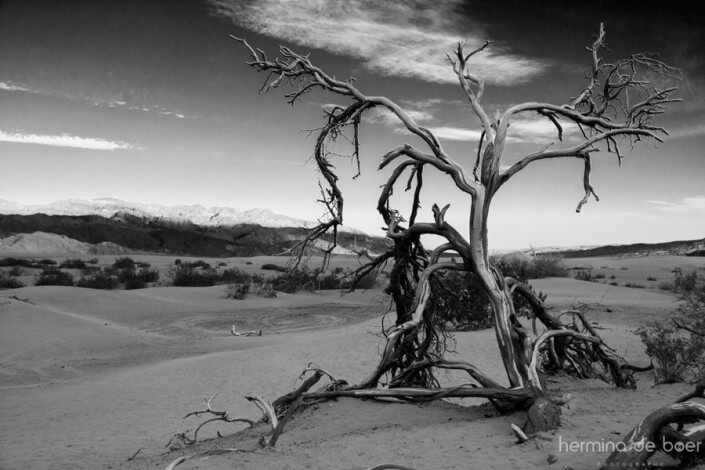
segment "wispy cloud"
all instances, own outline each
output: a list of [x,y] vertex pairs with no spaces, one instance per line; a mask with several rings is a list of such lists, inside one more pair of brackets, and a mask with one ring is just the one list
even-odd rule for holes
[[[364,118],[367,122],[375,124],[380,123],[389,126],[397,126],[401,124],[400,119],[393,113],[386,108],[375,108],[365,113]],[[433,120],[434,116],[430,112],[423,110],[406,109],[407,114],[415,121],[420,124]]]
[[[553,124],[545,118],[515,118],[511,122],[507,138],[507,142],[516,143],[545,143],[558,140],[557,130]],[[448,126],[433,127],[429,130],[434,133],[437,137],[444,140],[467,141],[478,141],[481,135],[481,130],[460,128]],[[562,123],[564,140],[569,139],[577,134],[578,130],[577,126],[566,123]]]
[[[445,53],[452,50],[459,42],[467,41],[468,50],[478,46],[486,39],[474,25],[474,31],[460,31],[450,22],[454,15],[455,2],[438,2],[431,8],[412,2],[374,2],[362,0],[296,0],[262,0],[255,2],[244,2],[237,0],[210,0],[214,13],[231,19],[237,24],[247,29],[305,47],[319,48],[335,54],[346,55],[360,59],[367,70],[383,75],[415,78],[435,83],[456,83],[456,78],[447,62]],[[471,65],[474,71],[490,83],[508,85],[527,81],[541,73],[550,65],[546,62],[513,54],[499,46],[495,46],[472,58]]]
[[142,105],[128,104],[127,102],[120,100],[114,100],[112,101],[94,101],[93,104],[100,107],[105,107],[122,109],[131,111],[152,112],[157,113],[163,116],[179,118],[180,119],[184,119],[185,115],[177,112],[168,110],[158,105]]
[[[546,143],[552,141],[558,141],[558,134],[556,126],[543,116],[534,116],[532,117],[524,117],[512,119],[508,131],[508,140],[516,142]],[[579,133],[579,129],[576,124],[560,121],[563,134],[563,139],[568,139]]]
[[652,200],[646,201],[663,211],[679,213],[705,212],[705,195],[700,195],[696,196],[683,198],[680,202],[675,203],[657,200]]
[[28,93],[64,99],[77,99],[84,102],[88,101],[91,105],[99,107],[116,108],[131,111],[137,111],[155,113],[159,114],[163,116],[184,119],[185,115],[181,113],[169,110],[159,105],[143,105],[131,103],[117,99],[113,100],[92,100],[81,97],[81,98],[66,96],[64,95],[31,88],[25,85],[10,81],[0,81],[0,90],[6,91]]
[[32,93],[32,90],[19,84],[13,82],[5,81],[0,81],[0,90],[18,92]]
[[445,140],[462,141],[479,141],[481,135],[481,131],[477,130],[457,128],[453,127],[435,127],[429,129],[437,138]]
[[52,135],[7,132],[0,130],[0,142],[27,144],[61,147],[68,147],[81,149],[102,150],[118,150],[131,148],[133,147],[125,143],[112,141],[98,138],[90,138],[74,136],[66,134]]

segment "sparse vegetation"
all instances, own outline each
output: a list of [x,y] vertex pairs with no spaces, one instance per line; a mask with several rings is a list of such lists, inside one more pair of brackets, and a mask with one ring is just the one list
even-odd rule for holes
[[658,289],[672,292],[675,291],[675,286],[673,282],[669,281],[663,281],[658,284]]
[[574,271],[574,279],[582,281],[595,282],[595,277],[590,269],[578,269]]
[[266,263],[261,266],[262,271],[263,270],[270,270],[274,271],[283,272],[281,273],[287,272],[287,268],[285,267],[280,266],[276,264],[270,263]]
[[215,285],[219,279],[219,275],[214,268],[202,269],[195,269],[191,263],[182,263],[172,266],[169,270],[169,275],[171,278],[174,286],[179,286],[202,287]]
[[13,266],[8,272],[9,275],[14,277],[18,277],[24,275],[24,270],[19,266]]
[[231,298],[240,300],[244,299],[250,290],[250,283],[237,283],[235,284],[228,284],[228,291],[227,298]]
[[0,289],[13,289],[18,288],[25,287],[25,284],[11,276],[4,273],[0,272]]
[[74,259],[67,259],[60,264],[58,268],[65,269],[80,269],[82,270],[86,268],[86,262],[78,258]]
[[35,286],[47,286],[51,285],[60,286],[74,286],[74,276],[70,273],[68,273],[55,268],[44,269],[40,274],[35,277]]
[[679,293],[680,306],[672,313],[668,322],[655,322],[639,328],[636,332],[645,344],[647,354],[657,362],[658,370],[658,382],[665,383],[702,380],[705,376],[705,278],[698,275],[697,271],[684,275],[681,270],[677,270],[672,288]]
[[0,259],[0,267],[23,267],[28,268],[33,267],[33,263],[31,259],[20,258],[8,257],[6,258]]
[[77,287],[96,289],[101,289],[110,290],[115,289],[119,286],[118,279],[114,276],[113,276],[101,271],[89,276],[85,276],[79,279],[76,284]]
[[134,260],[128,257],[121,257],[123,258],[118,258],[113,262],[112,267],[117,270],[135,270],[136,264]]
[[624,287],[633,288],[637,288],[641,289],[645,288],[645,286],[641,284],[630,282],[628,282],[624,284]]
[[505,276],[509,276],[524,281],[531,279],[537,279],[549,277],[565,277],[569,274],[560,257],[549,254],[538,254],[530,257],[524,258],[518,256],[508,255],[497,257],[493,257],[492,261],[495,265]]

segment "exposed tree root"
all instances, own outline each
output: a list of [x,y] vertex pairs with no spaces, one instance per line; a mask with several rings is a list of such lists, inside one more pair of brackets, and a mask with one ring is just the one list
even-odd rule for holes
[[[674,404],[659,409],[651,413],[624,438],[620,445],[608,458],[603,465],[602,469],[619,468],[641,468],[647,466],[649,459],[658,451],[664,452],[676,459],[684,466],[688,466],[698,461],[705,459],[705,424],[685,428],[685,425],[705,420],[705,404],[689,401],[696,398],[705,398],[705,378],[695,386],[693,391],[678,398]],[[675,430],[671,425],[676,425]]]

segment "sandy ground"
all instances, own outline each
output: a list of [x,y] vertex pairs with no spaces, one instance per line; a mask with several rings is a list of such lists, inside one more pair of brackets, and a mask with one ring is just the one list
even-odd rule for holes
[[[296,387],[298,374],[311,360],[342,378],[357,382],[375,365],[382,342],[377,334],[388,303],[379,291],[359,292],[340,298],[337,293],[284,295],[274,299],[249,298],[241,301],[224,298],[225,286],[203,288],[154,288],[132,291],[105,291],[60,287],[30,287],[0,292],[0,469],[38,469],[163,468],[184,451],[165,453],[164,445],[175,432],[193,428],[198,421],[181,419],[188,411],[203,408],[203,398],[219,392],[215,405],[238,417],[258,418],[258,411],[242,397],[254,394],[272,399]],[[558,445],[569,440],[617,440],[652,409],[670,402],[689,387],[682,385],[651,387],[651,375],[642,373],[637,391],[617,390],[599,381],[557,381],[551,388],[577,396],[564,413],[564,426],[553,434],[516,446],[509,425],[525,421],[521,413],[500,417],[488,406],[459,407],[455,404],[391,405],[355,400],[338,400],[308,410],[289,423],[276,448],[211,458],[178,468],[225,468],[272,469],[326,468],[361,469],[387,461],[419,468],[547,468],[549,455],[559,458],[550,468],[594,469],[606,456],[595,452],[563,453]],[[590,318],[602,323],[601,334],[632,362],[647,363],[640,341],[630,331],[638,324],[660,317],[674,307],[674,295],[657,290],[635,289],[564,279],[533,280],[534,289],[548,293],[548,304],[556,309],[587,305]],[[501,382],[505,382],[492,330],[457,334],[457,353]],[[213,437],[217,429],[230,436],[205,442],[187,450],[231,447],[247,449],[256,447],[257,430],[232,435],[244,426],[212,427],[202,437]],[[264,329],[263,337],[234,337],[227,334],[232,323],[239,329]],[[140,455],[130,463],[126,459],[141,447]]]

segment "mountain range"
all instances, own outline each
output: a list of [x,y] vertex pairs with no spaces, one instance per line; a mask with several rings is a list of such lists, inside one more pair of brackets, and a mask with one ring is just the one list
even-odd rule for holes
[[[258,208],[246,210],[239,210],[229,207],[207,207],[200,205],[176,205],[172,206],[129,202],[114,198],[100,198],[91,200],[75,199],[61,200],[46,204],[22,204],[11,201],[0,199],[0,214],[30,215],[35,214],[74,216],[96,215],[110,219],[121,214],[128,214],[136,217],[176,223],[186,222],[205,227],[214,227],[252,224],[267,227],[284,227],[311,228],[316,226],[317,222],[294,218],[272,212],[271,210]],[[358,230],[342,226],[341,231],[363,234]]]

